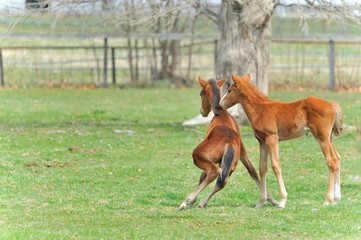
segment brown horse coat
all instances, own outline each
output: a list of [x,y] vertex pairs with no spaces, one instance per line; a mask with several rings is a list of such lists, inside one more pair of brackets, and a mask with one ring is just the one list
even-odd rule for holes
[[259,202],[255,208],[261,207],[265,201],[266,197],[266,184],[267,162],[268,154],[271,159],[272,168],[277,178],[280,190],[281,199],[279,207],[284,208],[287,198],[287,194],[281,173],[281,166],[279,161],[278,146],[278,141],[293,139],[306,134],[310,131],[318,142],[326,159],[326,162],[329,169],[329,179],[327,196],[325,204],[327,205],[332,202],[336,203],[341,199],[340,184],[340,157],[332,141],[331,133],[338,137],[342,131],[342,114],[339,106],[316,97],[311,97],[290,103],[285,103],[271,100],[265,95],[258,90],[254,83],[250,81],[250,74],[242,78],[231,74],[234,82],[229,88],[227,94],[220,100],[220,105],[223,109],[227,109],[237,103],[241,104],[247,116],[251,123],[255,136],[259,142],[260,146],[260,161],[261,193]]
[[[225,110],[219,108],[220,92],[219,88],[225,83],[224,79],[217,82],[214,80],[205,81],[199,77],[199,82],[202,87],[201,95],[202,99],[202,107],[200,111],[203,116],[207,116],[212,109],[215,115],[206,134],[205,138],[194,150],[192,155],[194,164],[198,167],[203,170],[200,177],[198,187],[186,197],[185,201],[180,205],[179,210],[184,210],[190,205],[195,202],[200,192],[218,177],[216,184],[214,188],[209,195],[202,200],[198,207],[206,207],[210,199],[215,193],[224,188],[230,176],[236,168],[239,158],[247,169],[252,178],[256,181],[257,184],[260,188],[260,183],[257,172],[249,160],[247,156],[246,150],[241,140],[240,133],[240,128],[235,119]],[[272,196],[268,194],[266,199],[275,205],[279,203],[274,200]]]

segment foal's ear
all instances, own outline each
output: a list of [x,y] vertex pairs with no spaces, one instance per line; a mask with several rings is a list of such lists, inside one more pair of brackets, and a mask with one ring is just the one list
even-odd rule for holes
[[198,80],[201,87],[203,87],[208,83],[200,77],[198,77]]
[[235,82],[239,81],[238,77],[234,75],[231,73],[231,77],[233,82]]
[[221,88],[225,82],[226,79],[224,77],[224,79],[217,81],[217,84],[218,88]]

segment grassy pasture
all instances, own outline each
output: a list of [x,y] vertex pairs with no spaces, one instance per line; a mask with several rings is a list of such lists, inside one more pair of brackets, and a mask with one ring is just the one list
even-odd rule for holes
[[[326,192],[328,173],[323,156],[318,145],[310,135],[280,144],[280,154],[284,180],[289,196],[285,211],[266,204],[260,211],[253,208],[258,201],[259,191],[240,163],[225,189],[212,198],[208,207],[200,210],[193,208],[179,213],[178,207],[187,195],[196,187],[200,170],[192,164],[191,151],[204,137],[207,126],[183,127],[181,122],[199,113],[200,102],[198,89],[171,90],[167,89],[79,90],[29,90],[0,90],[0,239],[7,239],[216,239],[220,238],[247,239],[279,238],[284,239],[358,239],[361,235],[361,187],[360,144],[355,130],[345,129],[341,137],[333,140],[342,157],[341,183],[342,199],[338,206],[323,207]],[[361,117],[361,95],[354,93],[278,92],[270,92],[271,97],[286,101],[291,101],[312,95],[340,103],[343,110],[345,123],[350,126],[355,126],[355,119]],[[258,168],[258,146],[249,126],[244,126],[242,137],[252,163]],[[279,194],[275,176],[269,167],[268,189],[278,200]],[[204,197],[212,188],[208,187],[199,197]]]

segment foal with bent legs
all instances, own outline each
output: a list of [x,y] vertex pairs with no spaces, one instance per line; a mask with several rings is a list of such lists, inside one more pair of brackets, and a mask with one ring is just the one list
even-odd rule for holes
[[[219,88],[224,84],[225,79],[219,81],[211,80],[207,82],[199,77],[199,82],[202,88],[200,95],[202,99],[202,107],[200,111],[205,118],[210,112],[213,109],[215,115],[206,134],[205,138],[194,150],[192,155],[194,164],[198,167],[203,170],[200,177],[198,187],[186,197],[185,201],[180,205],[179,210],[183,210],[196,201],[199,193],[218,177],[216,184],[211,193],[202,200],[198,207],[206,207],[211,197],[217,192],[224,188],[230,176],[236,168],[239,158],[241,160],[251,176],[256,182],[259,187],[261,187],[257,172],[249,160],[247,156],[245,148],[241,140],[240,133],[240,128],[235,119],[225,110],[219,108],[220,92]],[[266,193],[268,201],[275,205],[279,204],[271,195]]]
[[287,194],[281,173],[281,167],[279,159],[278,146],[278,141],[294,139],[306,134],[310,131],[318,142],[326,159],[326,162],[329,169],[329,175],[328,190],[325,205],[332,203],[336,204],[341,199],[340,182],[340,157],[332,141],[332,133],[336,136],[340,135],[342,131],[342,123],[343,119],[340,107],[337,105],[315,97],[311,97],[290,103],[285,103],[271,100],[265,95],[259,91],[254,83],[250,81],[250,74],[242,78],[231,74],[233,82],[227,92],[221,100],[220,105],[224,110],[238,103],[241,104],[252,126],[255,136],[259,142],[260,148],[260,162],[261,192],[259,202],[256,206],[256,209],[262,207],[266,199],[266,183],[267,159],[269,154],[273,170],[277,178],[280,191],[280,202],[279,207],[284,209],[287,198]]

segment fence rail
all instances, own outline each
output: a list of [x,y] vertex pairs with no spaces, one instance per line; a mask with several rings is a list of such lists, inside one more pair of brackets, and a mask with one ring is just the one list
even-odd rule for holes
[[[116,36],[112,38],[104,38],[103,45],[86,46],[78,44],[70,46],[60,46],[52,44],[44,44],[44,46],[4,46],[0,48],[0,71],[1,85],[14,85],[15,79],[23,77],[27,74],[33,76],[32,83],[45,76],[40,72],[47,72],[54,75],[44,77],[50,79],[58,73],[61,83],[66,78],[77,72],[83,72],[81,84],[87,79],[107,87],[108,83],[108,72],[113,84],[117,83],[119,79],[129,79],[129,68],[128,64],[129,56],[128,47],[125,43],[124,36]],[[361,84],[361,37],[352,41],[345,37],[335,37],[335,40],[328,40],[332,36],[301,38],[295,39],[291,37],[279,37],[275,36],[272,40],[270,55],[271,59],[270,70],[270,83],[280,84],[277,79],[285,77],[298,79],[299,83],[306,85],[310,83],[314,84],[311,76],[316,72],[320,78],[328,78],[327,86],[332,90],[339,85],[345,83],[347,77],[355,84]],[[195,75],[201,75],[196,70],[214,77],[215,61],[216,63],[219,35],[149,34],[131,35],[133,41],[146,41],[150,39],[157,40],[167,39],[182,41],[179,47],[177,72],[183,72],[192,70]],[[155,51],[154,56],[159,59],[161,55],[161,46],[151,46],[145,45],[137,47],[137,57],[141,62],[137,69],[150,78],[151,67],[150,60],[151,51]],[[11,37],[24,38],[25,34]],[[70,40],[78,37],[66,35]],[[44,35],[32,35],[35,39]],[[25,72],[22,76],[20,71],[31,71],[32,73]],[[286,78],[283,83],[291,83]],[[65,35],[60,35],[53,38],[65,37]],[[193,49],[193,54],[189,54],[190,49]],[[118,39],[123,39],[120,45]],[[190,55],[192,59],[187,59]],[[18,78],[16,74],[21,74]],[[80,76],[72,76],[76,78]]]
[[[6,39],[10,38],[15,39],[102,39],[106,38],[111,39],[127,39],[129,38],[133,40],[147,40],[151,39],[162,40],[188,40],[190,39],[208,41],[220,40],[220,34],[204,34],[170,33],[136,33],[127,35],[111,34],[71,34],[67,33],[61,34],[57,33],[49,34],[33,34],[29,33],[23,34],[19,34],[15,33],[10,35],[6,34],[0,33],[0,39]],[[328,43],[329,40],[332,39],[336,42],[341,43],[360,44],[361,40],[361,35],[349,34],[350,35],[344,34],[329,34],[307,35],[278,35],[272,34],[272,42],[305,43],[312,43],[316,44],[323,43]]]

